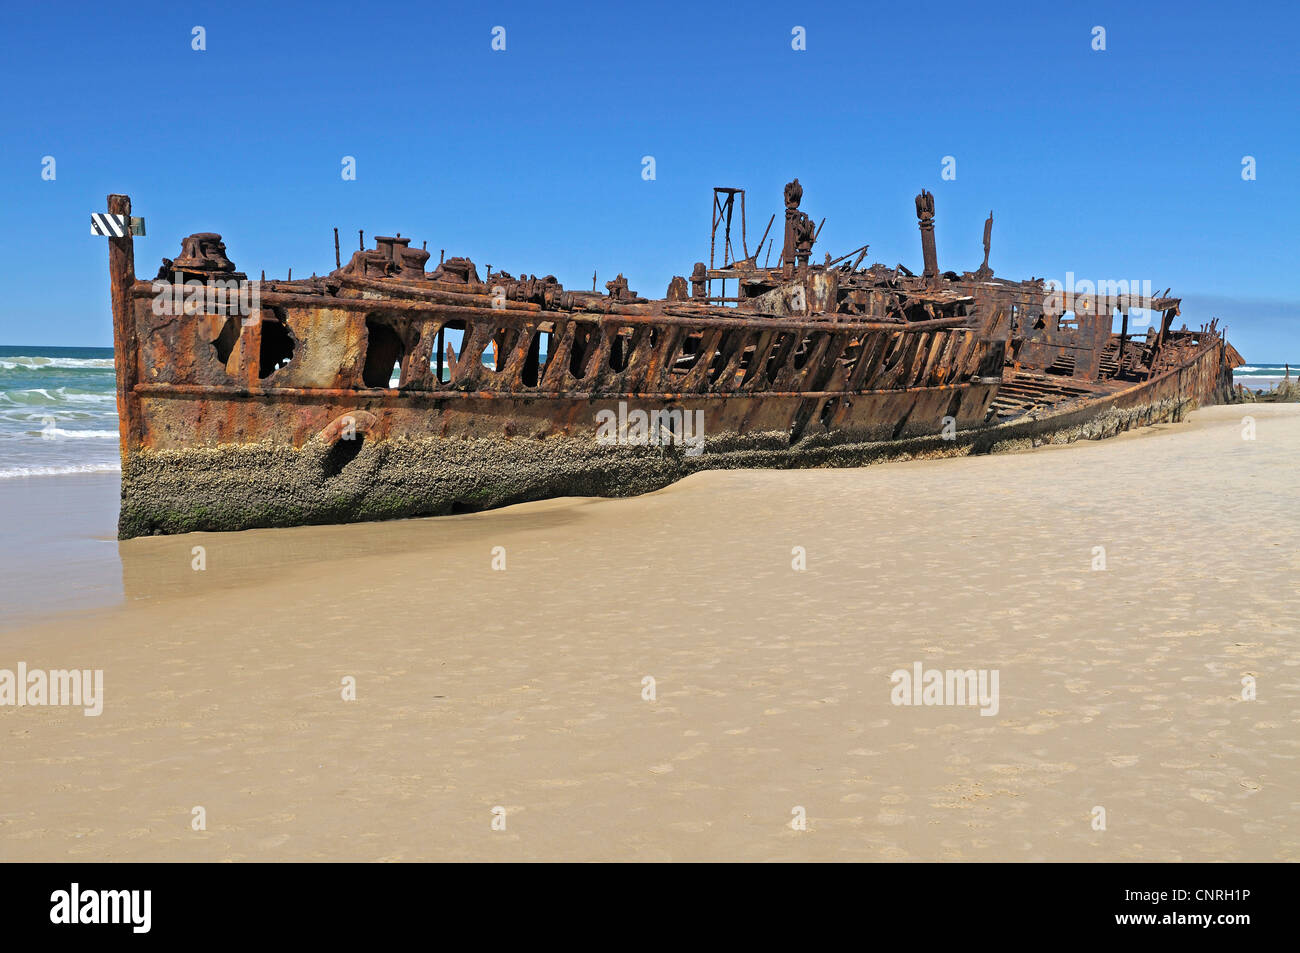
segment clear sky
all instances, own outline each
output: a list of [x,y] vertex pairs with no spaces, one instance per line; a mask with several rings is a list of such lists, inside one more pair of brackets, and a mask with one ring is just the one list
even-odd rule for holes
[[[781,205],[781,187],[795,175],[805,187],[803,208],[825,224],[815,255],[871,244],[871,259],[921,268],[913,197],[922,186],[935,193],[940,266],[958,271],[979,266],[984,218],[994,209],[992,266],[1000,276],[1148,280],[1183,296],[1189,326],[1218,314],[1249,361],[1300,363],[1300,160],[1300,5],[1290,2],[889,3],[378,4],[172,3],[7,4],[0,62],[0,254],[7,286],[0,302],[0,344],[111,344],[105,242],[89,235],[89,212],[103,210],[108,192],[128,192],[149,233],[136,243],[137,274],[148,278],[191,231],[219,231],[236,265],[251,276],[324,273],[333,268],[332,227],[339,226],[345,261],[358,234],[400,234],[508,271],[555,275],[571,288],[625,274],[634,290],[660,297],[671,278],[707,256],[711,186],[747,187],[751,243]],[[356,179],[341,177],[344,156],[356,157]],[[491,49],[496,26],[505,27],[505,51]],[[206,50],[194,51],[193,27],[204,27]],[[806,50],[792,49],[794,27],[804,27]],[[944,156],[955,158],[956,179],[942,178]],[[1245,156],[1254,157],[1256,179],[1242,179]],[[654,180],[642,178],[644,156],[654,156]],[[1105,27],[1105,51],[1093,50],[1096,26]]]

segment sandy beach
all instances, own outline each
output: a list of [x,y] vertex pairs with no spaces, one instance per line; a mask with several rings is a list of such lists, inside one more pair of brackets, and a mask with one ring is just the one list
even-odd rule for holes
[[[0,668],[103,669],[103,714],[62,707],[0,707],[0,860],[700,860],[1263,861],[1300,859],[1300,506],[1300,405],[1204,408],[1187,420],[1106,440],[1007,455],[898,463],[848,470],[710,472],[634,500],[557,500],[444,519],[108,541],[95,526],[113,525],[112,477],[67,483],[59,504],[36,481],[0,489],[0,501],[34,527],[44,512],[84,517],[47,592],[32,594],[47,561],[9,559],[10,626],[0,634]],[[1000,696],[993,716],[970,705],[893,705],[891,672],[927,668],[997,671]],[[1245,676],[1256,682],[1257,699],[1242,699]]]

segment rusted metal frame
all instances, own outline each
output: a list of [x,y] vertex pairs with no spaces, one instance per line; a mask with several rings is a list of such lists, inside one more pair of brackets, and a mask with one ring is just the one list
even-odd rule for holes
[[[604,339],[607,345],[602,351],[601,375],[595,383],[603,390],[622,392],[629,390],[644,376],[646,360],[645,354],[650,328],[638,326],[625,326],[620,322],[615,320],[603,325]],[[622,349],[624,365],[622,370],[614,370],[611,360],[615,344]],[[625,327],[632,333],[626,335],[621,334]]]
[[397,361],[398,379],[398,387],[403,386],[411,380],[414,357],[413,352],[418,345],[420,328],[420,323],[402,319],[395,319],[388,324],[398,336],[401,343],[401,354]]
[[522,322],[498,321],[493,330],[492,340],[495,344],[494,351],[494,366],[489,372],[488,380],[492,381],[494,390],[505,392],[515,392],[523,390],[521,375],[524,355],[516,355],[521,340],[527,334]]
[[910,335],[900,332],[891,337],[868,381],[873,388],[881,382],[889,379],[899,364],[904,358],[909,344],[912,339]]
[[[445,321],[431,319],[418,322],[418,336],[415,344],[403,358],[403,364],[400,382],[400,389],[430,390],[443,385],[437,374],[437,354],[440,338],[444,329]],[[417,323],[412,322],[412,328],[417,327]]]
[[[854,337],[850,335],[846,341],[836,360],[833,372],[826,383],[825,388],[831,390],[844,389],[870,345],[867,339]],[[856,342],[856,350],[850,351]]]
[[945,339],[937,360],[927,367],[924,380],[929,383],[939,384],[949,379],[952,366],[952,360],[954,353],[959,347],[959,340],[964,336],[974,336],[975,332],[969,332],[965,335],[958,332],[944,333]]
[[[493,308],[486,302],[480,307],[419,302],[353,298],[325,298],[270,292],[261,294],[261,301],[264,305],[291,308],[308,308],[362,312],[371,312],[382,309],[397,314],[461,320],[489,319],[508,313]],[[524,316],[539,316],[537,312],[525,312]]]
[[609,393],[617,393],[621,390],[620,383],[622,372],[614,370],[612,363],[615,347],[623,347],[623,325],[616,321],[601,321],[601,339],[595,359],[594,377],[591,381],[594,390]]
[[949,381],[961,381],[970,379],[973,375],[964,369],[964,362],[969,360],[972,353],[978,350],[979,339],[979,332],[973,330],[958,336],[953,350],[949,356]]
[[[659,328],[666,324],[685,324],[697,329],[701,327],[752,327],[756,325],[784,330],[818,330],[829,325],[863,333],[880,329],[888,330],[903,329],[917,331],[938,328],[960,328],[973,326],[968,315],[906,323],[888,322],[843,322],[840,316],[799,320],[748,314],[744,316],[693,316],[652,312],[627,313],[620,311],[604,312],[574,311],[570,312],[540,312],[590,320],[601,320],[614,317],[623,325],[651,324]],[[269,305],[288,307],[311,307],[358,311],[376,310],[376,299],[336,298],[275,292],[262,292],[260,300]],[[447,304],[386,300],[381,307],[398,311],[443,314],[449,317],[466,318],[488,314],[501,314],[501,309],[494,309],[485,301],[481,307]],[[135,297],[153,298],[150,283],[137,282],[132,292]],[[529,312],[538,313],[536,306],[532,306]]]
[[[798,318],[782,318],[746,312],[740,316],[705,314],[698,315],[665,313],[635,313],[615,312],[625,324],[649,323],[659,326],[666,323],[681,322],[701,326],[723,328],[760,325],[785,330],[818,330],[830,326],[863,332],[880,329],[931,330],[937,328],[975,328],[970,316],[957,316],[912,322],[876,321],[845,322],[842,315],[829,314]],[[575,316],[581,316],[585,312],[574,312]]]
[[[569,323],[570,345],[570,358],[562,369],[563,381],[577,383],[591,380],[599,355],[599,350],[603,343],[604,334],[601,322],[594,318],[581,320],[575,319]],[[581,375],[576,375],[572,372],[571,363],[572,349],[577,340],[579,329],[584,329],[589,333],[583,349]],[[596,335],[600,338],[593,341],[592,335]]]
[[538,387],[539,391],[558,391],[561,384],[567,380],[567,369],[570,361],[573,338],[572,321],[564,318],[557,318],[554,325],[546,363],[539,376]]
[[1004,373],[1009,361],[1010,345],[1007,340],[989,340],[977,337],[976,340],[982,345],[986,355],[982,360],[981,368],[991,368],[986,371],[981,371],[983,376],[994,376],[1001,377]]
[[774,388],[785,372],[787,366],[791,363],[803,338],[803,332],[783,329],[778,333],[773,352],[762,371],[765,386]]
[[600,393],[612,392],[611,380],[614,375],[609,366],[609,358],[613,340],[618,335],[620,325],[603,321],[597,323],[599,337],[593,354],[589,345],[589,357],[586,363],[584,380],[588,382],[593,392]]
[[760,336],[760,332],[754,329],[732,332],[733,337],[726,361],[713,385],[713,390],[728,393],[735,392],[738,388],[746,355],[754,353],[756,339]]
[[[445,304],[467,306],[477,306],[485,297],[491,299],[490,286],[484,286],[485,291],[480,294],[463,291],[452,292],[435,288],[426,288],[392,279],[383,280],[371,279],[358,276],[340,276],[339,280],[342,287],[360,291],[371,291],[381,293],[387,298],[403,294],[433,304]],[[536,312],[543,310],[541,306],[533,302],[504,299],[494,310]]]
[[915,383],[924,383],[929,381],[941,356],[946,350],[952,339],[952,335],[944,331],[935,331],[933,340],[929,346],[927,358]]
[[[424,325],[433,318],[412,318],[400,312],[390,312],[387,302],[373,301],[374,307],[363,314],[362,321],[377,319],[392,329],[402,341],[402,355],[399,362],[399,386],[405,386],[418,377],[413,372],[416,365],[417,351],[423,338]],[[357,374],[365,362],[365,352],[359,355]],[[258,328],[260,333],[262,321],[258,320]]]
[[925,340],[924,334],[910,336],[893,367],[888,369],[884,382],[890,387],[904,388],[911,383],[912,373],[917,354]]
[[447,386],[466,389],[473,385],[481,384],[487,369],[482,362],[482,355],[495,333],[495,322],[473,320],[468,324],[462,343],[462,349],[458,357]]
[[[780,373],[774,382],[774,386],[778,389],[800,392],[802,383],[824,353],[829,343],[829,332],[814,330],[804,335],[803,339],[797,342]],[[802,367],[795,367],[799,344],[805,344],[806,356]]]
[[969,358],[971,369],[968,380],[983,377],[996,377],[1000,379],[1003,375],[1005,366],[1005,351],[1002,342],[995,342],[974,334]]
[[883,332],[875,332],[867,339],[871,342],[869,350],[865,339],[858,358],[850,372],[845,383],[845,389],[851,391],[859,389],[872,375],[883,360],[889,346],[895,338],[894,334]]
[[729,395],[736,392],[750,366],[746,361],[746,355],[752,360],[762,333],[757,328],[736,331],[736,345],[722,372],[714,383],[714,390],[721,390]]
[[[242,373],[249,389],[255,392],[264,390],[260,372],[261,342],[265,308],[259,308],[255,314],[246,316],[241,321],[241,327],[237,345],[240,351],[236,369]],[[361,379],[361,366],[352,368],[352,379],[358,383]]]
[[[429,391],[380,388],[299,388],[277,387],[255,390],[235,385],[188,385],[137,383],[133,389],[135,395],[152,399],[216,397],[264,402],[267,398],[302,400],[351,398],[382,401],[386,405],[471,399],[490,401],[508,400],[509,396],[490,391],[456,390]],[[914,392],[967,389],[968,381],[935,387],[922,386],[902,388],[868,389],[856,391],[762,392],[752,396],[775,399],[817,399],[831,397],[882,396],[904,395]],[[716,399],[735,399],[735,394],[706,391],[697,393],[675,390],[663,392],[638,392],[619,395],[627,399],[638,400],[668,399],[677,400]],[[590,391],[565,391],[567,392],[529,394],[530,398],[553,400],[593,400],[610,396]]]
[[922,367],[928,355],[929,349],[932,345],[934,332],[923,332],[921,339],[917,343],[915,349],[899,381],[903,386],[912,386],[919,385]]
[[513,327],[507,324],[499,325],[513,331],[515,335],[514,341],[508,353],[498,355],[500,362],[496,375],[488,379],[493,381],[493,390],[505,392],[529,392],[535,389],[536,385],[524,385],[522,376],[524,365],[527,360],[534,339],[539,333],[539,322],[531,320],[523,320]]
[[907,363],[912,347],[916,340],[915,335],[900,334],[891,344],[870,381],[871,387],[879,389],[891,389],[895,386],[901,367]]
[[722,361],[722,366],[710,384],[710,390],[725,392],[734,391],[739,366],[749,342],[754,332],[749,329],[735,329],[726,331],[718,351]]
[[768,329],[763,329],[758,332],[758,338],[754,346],[754,350],[744,375],[736,390],[742,393],[749,393],[763,377],[771,352],[780,332]]
[[[866,361],[870,360],[884,335],[872,334],[867,337],[857,338],[858,346],[853,355],[842,355],[839,362],[842,366],[842,371],[835,374],[827,386],[830,390],[852,390],[854,381],[866,370]],[[845,351],[849,351],[849,346],[845,345]]]
[[687,333],[684,328],[676,326],[658,329],[659,340],[655,343],[654,348],[649,358],[646,372],[642,385],[643,389],[658,391],[666,390],[670,381],[675,360],[681,344]]
[[831,331],[827,335],[825,345],[809,362],[805,367],[805,373],[799,382],[800,389],[815,390],[829,390],[828,384],[840,370],[839,360],[852,337],[848,333]]
[[[133,236],[129,229],[123,238],[108,238],[110,283],[114,340],[117,348],[116,401],[120,421],[119,446],[122,467],[125,471],[131,442],[139,436],[139,409],[132,396],[140,375],[139,349],[134,302],[135,286]],[[125,216],[125,221],[130,222],[131,202],[127,195],[111,194],[106,197],[108,214]]]
[[634,327],[630,344],[625,342],[625,365],[619,380],[619,386],[627,390],[637,390],[644,389],[645,383],[651,372],[651,362],[657,348],[653,338],[654,329],[649,327]]
[[[743,327],[757,324],[780,329],[816,329],[830,324],[858,331],[903,328],[922,330],[938,327],[961,327],[970,325],[969,317],[961,316],[906,323],[872,321],[845,323],[835,316],[807,319],[779,318],[753,314],[733,315],[702,314],[698,315],[663,313],[634,306],[639,311],[574,311],[540,312],[594,320],[616,316],[623,325],[650,324],[659,327],[665,324],[687,324],[693,327]],[[375,310],[377,299],[333,297],[262,291],[261,300],[270,305],[286,307],[311,307],[358,311]],[[382,306],[393,310],[417,313],[442,313],[454,317],[469,317],[491,313],[500,314],[502,309],[493,309],[488,299],[469,296],[478,306],[467,304],[444,304],[436,302],[385,300]],[[133,296],[152,299],[154,295],[149,282],[136,282],[132,290]],[[528,302],[529,307],[518,309],[536,313],[542,309]]]
[[719,328],[705,328],[701,339],[697,361],[681,380],[680,389],[683,393],[692,393],[708,391],[708,371],[724,330]]
[[852,360],[841,356],[835,360],[830,368],[830,374],[824,386],[829,390],[837,390],[842,389],[853,362]]
[[965,336],[957,353],[954,357],[954,381],[960,381],[969,380],[977,372],[979,365],[979,350],[977,346],[977,336],[974,331]]
[[[388,303],[371,302],[380,305],[366,312],[364,316],[383,319],[402,337],[405,348],[400,364],[399,389],[434,390],[451,386],[458,381],[462,381],[470,366],[465,362],[466,345],[473,343],[473,331],[478,321],[478,315],[466,320],[466,329],[462,344],[462,350],[447,382],[442,382],[438,373],[442,360],[441,351],[434,357],[448,324],[456,318],[440,315],[418,315],[414,317],[400,312],[389,311]],[[359,357],[357,373],[364,360],[364,354]],[[478,353],[478,362],[481,367],[482,349]],[[494,329],[488,331],[489,340]]]
[[[607,372],[605,379],[605,387],[620,391],[628,390],[640,376],[643,369],[641,364],[644,360],[644,343],[649,337],[650,328],[645,326],[626,325],[615,319],[606,325],[608,345],[604,366]],[[619,370],[613,369],[612,362],[615,345],[622,351],[623,368]],[[625,336],[624,330],[630,331]]]

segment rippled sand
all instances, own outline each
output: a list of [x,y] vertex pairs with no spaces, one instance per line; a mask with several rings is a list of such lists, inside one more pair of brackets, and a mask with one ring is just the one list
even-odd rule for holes
[[[120,545],[125,605],[70,615],[0,637],[0,667],[103,668],[107,702],[99,719],[64,709],[0,708],[0,860],[553,859],[662,860],[1300,860],[1300,552],[1300,406],[1207,408],[1188,421],[1110,440],[1014,455],[895,464],[852,470],[709,472],[637,500],[557,501],[440,520],[135,540]],[[918,662],[928,668],[997,669],[1001,709],[990,718],[971,707],[894,707],[889,673]],[[1241,439],[1244,413],[1255,417],[1256,440]],[[343,677],[356,678],[357,700],[341,699]],[[1241,700],[1246,675],[1257,680],[1258,699]],[[206,809],[206,831],[192,830],[193,807]],[[795,546],[806,550],[806,571],[792,569]],[[493,570],[493,547],[504,547],[506,570]],[[796,807],[806,811],[807,830],[791,829]],[[1106,809],[1106,830],[1094,830],[1094,807]],[[505,830],[492,829],[495,808],[504,808]],[[207,569],[190,568],[201,545]],[[1108,568],[1092,569],[1100,545]]]

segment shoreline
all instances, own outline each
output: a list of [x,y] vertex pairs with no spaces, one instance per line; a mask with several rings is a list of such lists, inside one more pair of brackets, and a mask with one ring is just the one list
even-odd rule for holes
[[[737,472],[721,470],[690,473],[667,486],[631,496],[556,497],[468,513],[332,524],[256,528],[218,532],[202,531],[118,540],[117,529],[121,472],[69,473],[0,481],[0,511],[23,515],[17,532],[31,547],[13,546],[0,552],[0,571],[19,584],[11,586],[7,600],[0,602],[0,632],[124,606],[133,601],[189,596],[197,591],[245,586],[249,581],[213,565],[200,574],[190,569],[193,546],[214,544],[235,554],[235,565],[256,571],[297,566],[303,562],[418,552],[430,547],[438,534],[425,526],[461,527],[495,513],[510,521],[532,519],[534,514],[548,513],[542,520],[555,521],[570,507],[642,499],[684,484],[703,473]],[[1170,427],[1195,429],[1204,407],[1178,423],[1166,422],[1122,431],[1114,436],[978,454],[878,461],[851,469],[912,464],[931,466],[946,460],[1026,454],[1149,437]],[[57,570],[88,572],[88,586],[51,593],[47,582]],[[753,468],[754,473],[815,472],[818,468]],[[51,600],[59,604],[51,614]]]
[[89,472],[0,479],[0,513],[5,514],[5,542],[0,548],[0,577],[5,580],[5,594],[0,600],[0,646],[7,631],[19,625],[37,623],[53,609],[59,611],[102,608],[122,601],[121,565],[117,554],[116,524],[121,474],[114,472]]

